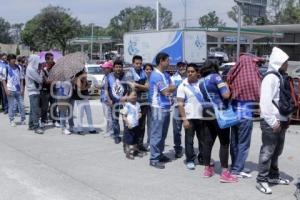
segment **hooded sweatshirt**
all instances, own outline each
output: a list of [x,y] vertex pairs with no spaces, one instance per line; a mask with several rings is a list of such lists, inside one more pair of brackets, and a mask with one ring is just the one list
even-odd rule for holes
[[[274,128],[279,125],[280,121],[288,121],[287,117],[281,115],[276,107],[272,102],[273,101],[278,105],[279,100],[280,86],[280,79],[274,74],[269,74],[263,79],[261,87],[261,93],[260,102],[261,116],[267,123],[270,127]],[[289,56],[284,52],[280,49],[276,47],[274,47],[271,54],[268,68],[268,72],[270,71],[274,71],[278,72],[281,67],[289,58]]]
[[41,86],[43,79],[42,73],[39,73],[38,70],[40,60],[39,56],[35,55],[31,55],[29,58],[28,63],[28,67],[27,67],[25,79],[26,79],[26,86],[28,93],[28,95],[40,94]]

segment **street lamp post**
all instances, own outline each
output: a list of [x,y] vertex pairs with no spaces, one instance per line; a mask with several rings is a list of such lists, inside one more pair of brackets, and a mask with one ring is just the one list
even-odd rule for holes
[[159,0],[157,0],[156,9],[156,30],[159,31],[160,27],[160,21],[159,23],[160,19],[160,15],[159,17],[160,13],[160,4]]

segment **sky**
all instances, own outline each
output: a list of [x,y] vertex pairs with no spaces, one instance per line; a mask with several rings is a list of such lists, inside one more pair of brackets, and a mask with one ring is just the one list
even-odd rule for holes
[[[88,24],[93,23],[100,26],[105,27],[109,24],[111,18],[119,14],[121,10],[127,7],[135,7],[136,5],[156,7],[156,0],[7,0],[0,0],[0,16],[2,17],[11,23],[25,23],[37,14],[38,14],[41,9],[49,5],[60,6],[70,9],[72,16],[76,17],[84,24]],[[227,26],[235,26],[235,23],[227,17],[227,13],[235,3],[234,0],[187,0],[187,26],[197,26],[199,17],[206,14],[210,11],[215,10],[218,16],[225,22]],[[183,0],[159,0],[162,6],[172,11],[173,15],[173,23],[179,22],[181,24],[184,17],[184,13]]]

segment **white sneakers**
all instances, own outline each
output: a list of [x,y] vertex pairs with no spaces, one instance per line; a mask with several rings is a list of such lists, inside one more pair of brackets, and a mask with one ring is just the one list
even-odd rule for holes
[[239,177],[237,178],[252,178],[252,176],[250,173],[242,172],[241,172],[235,176]]
[[14,121],[10,121],[10,126],[12,127],[16,127],[16,123]]
[[194,162],[190,162],[186,163],[186,165],[187,169],[192,170],[196,169],[195,168],[195,166]]
[[272,194],[272,191],[270,187],[269,186],[268,182],[258,182],[256,186],[257,189],[261,192],[265,194]]
[[68,129],[64,129],[63,128],[62,133],[66,135],[70,135],[71,133]]
[[60,128],[60,123],[56,122],[52,124],[54,125],[53,126],[57,128]]

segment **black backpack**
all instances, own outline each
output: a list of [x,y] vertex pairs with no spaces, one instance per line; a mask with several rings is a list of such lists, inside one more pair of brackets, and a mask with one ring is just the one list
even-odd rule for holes
[[292,78],[285,73],[283,74],[278,72],[273,71],[267,72],[264,77],[265,77],[270,74],[273,74],[277,76],[280,80],[280,86],[279,101],[277,105],[273,99],[272,102],[276,107],[279,111],[280,114],[284,116],[289,116],[293,114],[296,110],[297,106],[295,93]]

